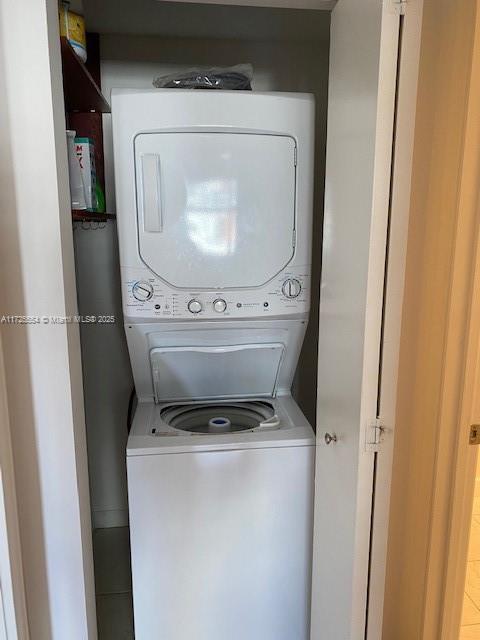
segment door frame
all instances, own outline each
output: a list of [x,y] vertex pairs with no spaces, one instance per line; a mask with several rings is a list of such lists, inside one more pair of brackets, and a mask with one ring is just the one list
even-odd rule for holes
[[[471,68],[465,113],[462,165],[458,188],[456,238],[451,267],[451,294],[448,331],[445,344],[445,373],[435,476],[435,494],[432,509],[432,527],[430,535],[431,558],[429,563],[426,598],[425,625],[426,634],[433,628],[438,605],[441,613],[440,640],[447,640],[458,637],[465,582],[470,526],[474,491],[477,448],[469,445],[470,424],[480,424],[480,233],[479,229],[480,159],[480,2],[476,1],[476,15],[473,25],[473,49],[471,53]],[[435,567],[438,551],[444,551],[444,579],[440,579],[439,566]],[[442,523],[435,513],[446,516]]]
[[480,2],[476,0],[452,3],[448,0],[425,0],[424,27],[420,65],[421,88],[418,95],[411,208],[400,361],[397,420],[401,427],[395,445],[383,636],[390,639],[452,640],[458,637],[463,596],[477,451],[468,442],[470,424],[480,422],[480,256],[479,248],[480,136]]
[[[458,636],[464,592],[478,448],[469,445],[470,424],[480,424],[480,231],[479,227],[480,159],[480,4],[477,0],[477,11],[475,23],[469,96],[466,113],[463,166],[458,199],[458,220],[454,270],[452,276],[451,332],[448,345],[451,355],[462,358],[462,378],[448,379],[447,384],[458,385],[459,380],[463,382],[460,392],[461,398],[457,412],[457,421],[444,421],[444,436],[439,447],[439,461],[444,458],[449,437],[455,442],[452,472],[445,477],[450,486],[443,492],[442,474],[446,469],[438,468],[437,487],[440,491],[439,499],[449,503],[449,528],[442,534],[446,536],[446,560],[445,581],[443,587],[439,585],[442,603],[441,640],[448,640]],[[432,528],[432,546],[436,544],[435,536],[442,533]],[[434,597],[435,582],[430,580],[432,593],[426,604]],[[466,317],[462,318],[457,315],[460,308],[466,311]],[[459,323],[460,334],[454,330]]]
[[[52,145],[49,149],[48,163],[43,167],[46,182],[53,191],[56,201],[45,201],[42,223],[35,226],[31,201],[8,202],[22,229],[13,229],[14,233],[37,234],[37,243],[45,242],[45,246],[54,245],[48,261],[44,263],[42,275],[48,276],[47,269],[56,285],[55,312],[71,316],[75,311],[75,285],[74,280],[71,230],[69,217],[68,194],[65,189],[66,155],[66,143],[59,138],[64,125],[61,113],[61,89],[58,85],[60,59],[58,48],[52,46],[59,33],[53,28],[56,23],[56,0],[30,0],[22,5],[0,0],[0,8],[8,18],[10,35],[5,41],[10,48],[8,63],[11,78],[20,63],[30,68],[24,54],[24,27],[28,25],[29,43],[28,60],[35,60],[37,66],[32,66],[30,75],[23,78],[24,85],[30,80],[33,87],[48,76],[52,88],[50,97],[43,94],[37,97],[40,106],[46,110],[33,113],[27,129],[20,134],[22,113],[31,113],[31,97],[18,87],[10,95],[10,105],[19,108],[10,115],[18,129],[12,142],[14,153],[22,153],[26,159],[32,155],[28,135],[45,128],[45,120],[41,121],[45,113],[49,113],[47,133],[52,134]],[[65,358],[65,367],[61,382],[68,391],[71,414],[62,426],[62,438],[68,433],[69,439],[58,442],[66,446],[62,453],[68,456],[76,485],[71,495],[72,505],[76,505],[76,527],[79,537],[65,542],[77,553],[79,542],[82,546],[77,568],[72,568],[73,578],[79,581],[79,589],[84,596],[78,599],[84,609],[85,628],[89,627],[89,637],[94,637],[94,595],[92,573],[91,545],[88,541],[89,516],[86,489],[86,452],[84,446],[82,403],[82,386],[80,373],[78,328],[68,327],[58,334],[58,346]],[[401,99],[405,102],[399,113],[398,124],[404,116],[405,137],[402,153],[398,152],[396,165],[397,205],[405,213],[405,193],[401,194],[402,187],[408,186],[411,172],[411,159],[409,155],[408,128],[411,124],[411,110],[415,97],[417,74],[413,62],[409,72],[406,67]],[[13,167],[16,186],[26,188],[31,170],[32,185],[37,183],[38,166],[24,166],[21,171],[19,167]],[[26,279],[22,283],[25,288],[20,294],[21,310],[29,311],[32,299],[39,301],[34,282]],[[21,372],[35,372],[32,378],[43,375],[43,362],[29,360],[29,352],[23,352],[16,357],[22,360]],[[43,548],[35,551],[32,539],[29,551],[24,558],[27,572],[37,563],[36,570],[43,572]],[[386,521],[378,519],[374,524],[378,531],[375,565],[382,562],[385,544],[381,540],[386,533]],[[26,417],[19,412],[29,390],[27,385],[21,395],[13,393],[13,385],[9,387],[12,411],[19,420]],[[392,341],[397,330],[401,305],[401,290],[390,309]],[[389,281],[398,283],[400,290],[403,279],[401,247],[394,276],[389,267]],[[11,273],[21,273],[28,265],[28,246],[24,246],[20,262],[9,266]],[[377,581],[375,606],[380,615],[383,601],[382,576],[372,573]],[[406,17],[412,24],[412,33],[419,33],[418,27],[422,13],[408,10]],[[39,420],[37,434],[40,448],[44,438],[51,437],[48,425]],[[395,360],[395,346],[392,342],[390,384],[395,388],[396,377]],[[378,502],[383,504],[383,509],[388,510],[389,487],[385,487],[384,496],[378,491]],[[21,535],[30,540],[36,531],[29,531],[25,521],[20,519]],[[50,559],[61,556],[58,547],[48,549]],[[51,543],[59,541],[50,530],[45,533]],[[42,574],[40,590],[48,586],[48,578]],[[29,602],[29,615],[34,607],[40,610],[40,602]],[[409,5],[421,7],[421,0],[410,0]],[[42,65],[42,77],[35,77],[38,65]],[[25,472],[25,483],[28,474],[17,466],[16,473],[20,476]],[[57,616],[66,602],[57,602]],[[404,214],[398,218],[400,227],[405,224]],[[10,366],[14,353],[8,353]],[[29,452],[42,456],[42,450]],[[45,497],[52,497],[44,486]],[[29,259],[34,260],[35,252],[31,251]],[[25,22],[25,16],[31,8],[29,19]],[[12,372],[7,369],[7,382]],[[57,471],[65,468],[65,460]],[[79,566],[84,562],[82,576]],[[54,469],[50,459],[50,473]],[[14,46],[15,37],[18,41],[18,47]],[[398,238],[403,237],[400,228]],[[34,412],[40,407],[32,406]],[[49,609],[55,607],[49,602]],[[12,291],[13,299],[17,295]],[[15,445],[20,446],[20,439]]]

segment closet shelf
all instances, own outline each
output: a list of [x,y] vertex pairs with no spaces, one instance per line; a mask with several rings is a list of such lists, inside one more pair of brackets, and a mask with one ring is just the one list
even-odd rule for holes
[[92,222],[104,222],[108,220],[112,220],[116,218],[116,214],[106,213],[100,213],[90,212],[83,210],[72,210],[72,217],[73,221]]
[[62,68],[65,103],[67,112],[87,112],[94,111],[104,113],[110,113],[110,107],[90,73],[84,64],[77,56],[68,41],[65,37],[61,37]]

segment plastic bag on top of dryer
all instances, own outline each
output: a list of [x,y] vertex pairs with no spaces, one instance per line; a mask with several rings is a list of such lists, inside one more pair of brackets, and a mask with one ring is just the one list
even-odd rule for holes
[[156,88],[202,89],[233,90],[252,90],[251,83],[253,79],[253,68],[251,64],[240,64],[230,67],[198,68],[193,68],[171,74],[154,79],[153,84]]

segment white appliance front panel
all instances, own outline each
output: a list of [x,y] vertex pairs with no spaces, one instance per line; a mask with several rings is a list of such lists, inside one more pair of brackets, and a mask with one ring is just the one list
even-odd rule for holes
[[127,457],[135,632],[136,640],[163,638],[169,640],[308,640],[309,634],[314,456],[315,446],[289,447],[138,456]]
[[296,142],[291,136],[239,133],[181,132],[141,133],[135,137],[135,162],[138,238],[140,258],[150,270],[172,286],[182,289],[217,289],[258,287],[269,281],[291,261],[294,255],[295,235]]
[[[259,288],[230,290],[213,289],[208,291],[197,289],[184,291],[173,288],[157,277],[149,269],[121,268],[123,310],[126,321],[183,319],[194,320],[210,320],[277,317],[282,316],[306,316],[310,308],[311,271],[310,266],[291,266],[284,270],[270,282]],[[199,303],[192,306],[192,302]]]

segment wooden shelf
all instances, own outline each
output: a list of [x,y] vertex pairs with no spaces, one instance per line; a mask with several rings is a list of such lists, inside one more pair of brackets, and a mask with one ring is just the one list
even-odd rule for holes
[[62,71],[63,75],[64,93],[66,109],[67,112],[93,112],[110,113],[110,106],[102,94],[98,86],[84,64],[78,57],[65,37],[61,37]]
[[99,213],[91,212],[84,210],[72,210],[72,217],[73,221],[92,222],[105,222],[108,220],[113,220],[117,217],[115,214],[107,213]]

